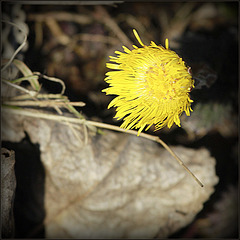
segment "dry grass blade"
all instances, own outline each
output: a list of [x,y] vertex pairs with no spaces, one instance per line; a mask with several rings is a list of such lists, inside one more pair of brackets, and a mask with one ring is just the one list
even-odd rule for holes
[[[30,107],[28,106],[37,107],[53,107],[58,113],[58,114],[62,115],[62,111],[61,111],[60,107],[67,109],[68,111],[72,113],[79,118],[83,119],[83,116],[73,107],[82,107],[86,104],[82,102],[70,102],[68,98],[65,96],[63,94],[66,88],[64,82],[60,79],[54,77],[50,77],[42,74],[38,72],[33,72],[20,60],[15,59],[11,62],[21,71],[21,73],[25,76],[20,78],[11,80],[3,79],[4,83],[25,93],[24,95],[16,96],[10,98],[8,97],[2,98],[2,104],[4,105],[20,107]],[[40,89],[40,85],[38,80],[40,76],[50,81],[56,82],[61,84],[62,89],[60,94],[39,94]],[[28,81],[34,90],[29,90],[19,85],[25,80]]]
[[17,82],[20,82],[24,80],[30,81],[29,82],[34,90],[36,91],[40,91],[40,85],[38,81],[38,76],[34,75],[32,71],[28,68],[26,64],[19,60],[15,59],[14,58],[13,63],[21,72],[24,76],[25,77],[21,78],[12,81],[13,83]]
[[[39,100],[42,99],[48,100],[49,99],[55,99],[64,100],[68,100],[67,96],[66,96],[59,94],[43,94],[39,93],[38,92],[37,97]],[[29,95],[30,94],[24,94],[22,95],[14,96],[7,99],[13,101],[23,100],[27,100],[32,99]]]
[[56,106],[61,107],[65,107],[67,105],[73,106],[77,106],[81,107],[85,106],[85,103],[81,102],[69,102],[67,103],[63,101],[53,100],[54,101],[50,100],[33,101],[28,100],[24,101],[6,101],[2,102],[6,105],[17,106],[28,106],[45,107],[52,107]]

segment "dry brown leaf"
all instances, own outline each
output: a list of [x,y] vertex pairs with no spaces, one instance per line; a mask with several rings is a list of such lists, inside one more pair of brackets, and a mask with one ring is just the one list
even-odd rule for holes
[[[204,148],[196,150],[179,146],[171,148],[204,183],[204,188],[199,187],[193,180],[172,157],[169,153],[158,144],[149,140],[127,134],[104,131],[103,135],[88,136],[88,144],[85,143],[83,131],[78,129],[74,132],[70,127],[54,121],[23,117],[16,115],[4,114],[3,119],[3,139],[13,141],[15,132],[17,140],[21,139],[25,131],[29,136],[32,142],[40,144],[41,159],[45,167],[46,174],[45,197],[45,204],[46,214],[45,225],[47,238],[141,238],[166,237],[190,223],[202,208],[204,203],[214,191],[214,186],[218,181],[215,171],[215,159],[211,157],[208,151]],[[7,136],[8,130],[12,135]],[[79,138],[75,137],[77,131]]]

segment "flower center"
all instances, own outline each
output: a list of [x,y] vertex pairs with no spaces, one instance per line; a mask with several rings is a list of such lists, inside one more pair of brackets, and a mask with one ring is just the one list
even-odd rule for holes
[[173,100],[176,95],[175,88],[175,84],[177,80],[178,79],[173,79],[169,78],[169,74],[165,67],[165,64],[161,63],[162,64],[156,64],[156,63],[148,67],[148,68],[145,73],[145,81],[147,85],[147,89],[149,94],[156,100],[160,101]]

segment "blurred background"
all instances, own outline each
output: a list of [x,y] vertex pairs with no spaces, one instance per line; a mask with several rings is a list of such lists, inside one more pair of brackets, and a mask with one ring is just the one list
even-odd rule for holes
[[[113,108],[108,110],[107,105],[114,96],[107,96],[100,91],[108,86],[104,81],[106,71],[106,63],[116,50],[122,51],[123,45],[133,50],[132,44],[139,45],[132,32],[133,27],[137,30],[144,44],[149,45],[150,41],[154,41],[158,45],[165,45],[165,38],[169,39],[171,49],[177,52],[191,68],[196,87],[191,91],[191,98],[194,100],[191,117],[182,116],[182,128],[175,127],[154,132],[154,127],[147,132],[160,136],[168,145],[181,145],[194,148],[206,147],[217,160],[216,170],[219,180],[216,190],[197,217],[190,225],[169,237],[238,238],[238,138],[238,57],[239,49],[238,28],[239,4],[235,2],[211,2],[141,3],[109,2],[102,5],[96,2],[82,2],[82,4],[74,5],[58,2],[52,5],[37,4],[18,5],[5,2],[2,6],[3,18],[20,24],[28,33],[28,43],[18,56],[31,70],[62,79],[66,85],[66,95],[73,101],[84,101],[87,105],[79,110],[89,119],[116,125],[120,125],[122,121],[115,121],[113,117],[115,112]],[[44,180],[44,172],[41,165],[34,170],[32,182],[36,181],[40,188],[39,195],[33,200],[29,193],[23,197],[23,193],[29,191],[27,184],[28,179],[20,176],[22,169],[20,163],[16,162],[17,187],[14,209],[16,237],[44,237],[44,229],[33,231],[44,219],[44,204],[42,199]],[[2,34],[2,58],[9,58],[22,41],[21,33],[3,23]],[[61,86],[52,82],[41,80],[42,87],[46,92],[57,93],[61,92]],[[39,151],[36,146],[30,147],[39,157]],[[4,143],[6,147],[17,148],[14,144]],[[32,161],[23,164],[30,170]],[[26,148],[22,150],[29,153],[29,144],[25,143]],[[38,212],[34,210],[34,201],[38,204]],[[41,162],[38,156],[34,161]]]

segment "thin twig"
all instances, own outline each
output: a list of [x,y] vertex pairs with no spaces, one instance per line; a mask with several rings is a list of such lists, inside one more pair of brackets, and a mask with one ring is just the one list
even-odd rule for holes
[[113,20],[106,10],[101,6],[96,6],[96,11],[93,16],[95,17],[95,19],[103,23],[113,31],[117,36],[122,43],[129,48],[133,47],[132,46],[132,43],[126,35],[121,29],[115,21],[116,20]]
[[67,45],[71,42],[71,38],[66,34],[63,32],[58,22],[53,18],[49,18],[47,22],[46,20],[46,24],[50,30],[54,37],[54,39],[56,39],[59,43],[63,45]]
[[[3,108],[3,111],[7,111],[14,114],[18,114],[27,116],[31,117],[47,119],[62,122],[62,121],[66,122],[70,122],[74,123],[90,125],[97,127],[103,128],[120,132],[125,132],[133,135],[137,135],[138,133],[137,131],[133,130],[126,130],[116,126],[104,123],[97,122],[83,119],[67,117],[65,116],[61,116],[50,114],[43,113],[38,111],[33,111],[17,109],[9,109]],[[199,179],[194,175],[180,159],[159,137],[150,135],[145,133],[140,133],[140,135],[139,136],[159,143],[175,158],[178,162],[194,179],[202,188],[204,186],[203,185]]]
[[55,19],[56,21],[60,21],[75,22],[79,24],[89,24],[92,22],[92,18],[86,15],[80,14],[76,14],[65,12],[49,12],[47,13],[33,14],[29,14],[28,19],[29,21],[33,21],[44,22],[49,20],[49,18]]

